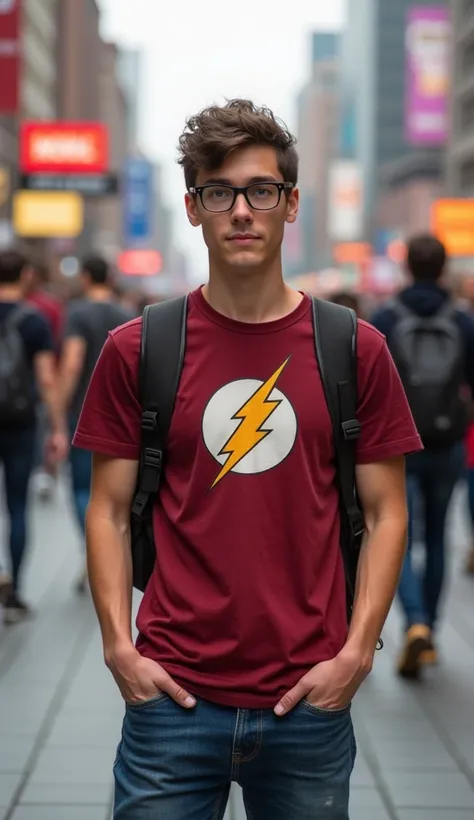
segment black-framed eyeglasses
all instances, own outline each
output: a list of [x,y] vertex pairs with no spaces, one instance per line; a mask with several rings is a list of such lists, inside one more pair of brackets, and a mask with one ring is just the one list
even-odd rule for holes
[[248,204],[252,209],[265,211],[274,209],[279,205],[283,191],[294,189],[294,182],[260,182],[242,187],[214,183],[188,189],[189,193],[199,197],[203,206],[207,211],[216,212],[224,212],[232,209],[239,194],[243,194]]

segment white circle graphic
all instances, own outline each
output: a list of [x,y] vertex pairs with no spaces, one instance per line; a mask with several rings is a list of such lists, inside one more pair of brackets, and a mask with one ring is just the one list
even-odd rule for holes
[[202,424],[203,439],[208,450],[222,468],[228,467],[228,472],[243,474],[257,474],[270,470],[285,460],[291,451],[295,442],[297,433],[297,419],[291,403],[279,389],[273,388],[266,399],[262,394],[263,381],[251,379],[244,379],[229,383],[218,390],[211,398],[204,412]]

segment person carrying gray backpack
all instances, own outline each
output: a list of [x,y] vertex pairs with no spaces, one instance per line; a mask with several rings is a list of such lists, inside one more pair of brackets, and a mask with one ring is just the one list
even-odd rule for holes
[[[447,256],[443,244],[433,236],[427,234],[413,237],[407,247],[407,269],[414,282],[391,302],[375,314],[371,323],[385,335],[406,392],[412,413],[425,449],[407,458],[407,485],[410,520],[408,550],[399,587],[399,597],[406,617],[406,634],[398,668],[399,675],[408,678],[417,678],[423,667],[439,661],[435,638],[445,574],[445,528],[447,512],[453,491],[464,470],[464,441],[467,427],[469,400],[474,391],[474,321],[466,314],[457,309],[442,281],[446,270]],[[424,526],[426,561],[423,575],[416,571],[412,561],[413,523],[415,508]]]

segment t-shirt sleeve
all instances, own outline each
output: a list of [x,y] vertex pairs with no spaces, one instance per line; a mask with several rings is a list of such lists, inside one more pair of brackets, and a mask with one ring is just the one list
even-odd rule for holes
[[24,335],[30,357],[33,359],[36,355],[40,353],[53,351],[53,342],[51,330],[45,318],[39,313],[35,313],[29,316],[25,322],[24,331]]
[[377,350],[368,367],[364,368],[359,360],[359,395],[358,418],[361,425],[361,434],[358,441],[357,452],[357,463],[368,463],[380,461],[396,456],[404,455],[423,449],[413,418],[400,377],[384,339],[380,337],[377,341]]
[[134,371],[117,347],[113,335],[109,335],[98,360],[91,378],[73,441],[74,446],[113,457],[135,460],[139,458],[141,434],[141,409],[137,396],[138,373]]
[[74,306],[68,311],[64,331],[64,338],[66,339],[74,337],[79,337],[87,340],[86,329],[83,314],[78,308]]

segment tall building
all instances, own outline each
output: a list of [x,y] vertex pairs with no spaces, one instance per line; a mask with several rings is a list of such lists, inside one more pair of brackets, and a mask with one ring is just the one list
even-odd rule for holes
[[[447,6],[442,3],[435,4],[430,0],[359,0],[348,3],[348,17],[341,44],[341,128],[339,142],[341,155],[356,159],[360,166],[364,184],[364,227],[366,238],[372,240],[377,226],[376,215],[380,185],[392,185],[398,174],[412,174],[421,165],[421,173],[429,176],[433,167],[439,176],[443,152],[438,146],[415,146],[406,139],[405,118],[406,72],[406,33],[408,14],[413,7]],[[391,165],[402,160],[401,166]]]
[[25,119],[46,120],[55,118],[57,111],[57,61],[56,57],[57,37],[57,17],[59,0],[24,0],[23,10],[22,57],[22,83],[20,116]]
[[[119,80],[119,50],[114,43],[101,43],[100,55],[99,92],[99,119],[108,127],[110,151],[110,172],[120,175],[125,165],[129,147],[128,101]],[[99,251],[107,256],[111,262],[114,262],[123,245],[123,203],[120,195],[103,198],[97,213],[98,224],[94,243]]]
[[139,123],[141,96],[142,66],[143,55],[140,51],[132,50],[120,49],[118,53],[117,65],[118,77],[121,87],[126,97],[128,109],[128,143],[133,150],[137,149],[139,142]]
[[451,196],[474,197],[474,0],[451,0],[453,57],[452,65],[451,112],[451,132],[448,146],[446,170],[446,190]]
[[300,176],[301,205],[299,218],[301,243],[301,271],[311,271],[330,265],[331,249],[327,233],[329,179],[329,167],[337,151],[339,62],[338,57],[339,38],[333,33],[318,33],[312,35],[311,49],[312,61],[310,79],[300,93],[297,102],[297,122],[298,150],[300,158]]
[[[20,74],[18,108],[15,114],[0,115],[0,219],[1,225],[0,244],[9,244],[13,237],[11,225],[12,195],[16,185],[18,154],[18,123],[23,120],[42,120],[55,119],[57,112],[57,58],[56,51],[58,39],[57,17],[60,0],[23,0],[20,10]],[[44,258],[45,250],[45,241],[18,239],[15,243],[25,251],[40,258]]]

